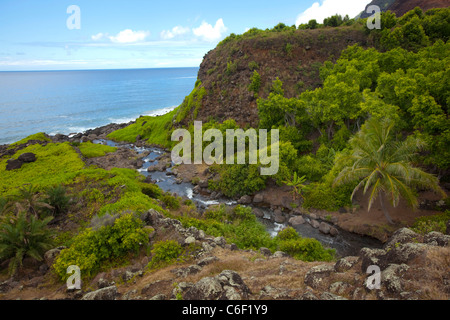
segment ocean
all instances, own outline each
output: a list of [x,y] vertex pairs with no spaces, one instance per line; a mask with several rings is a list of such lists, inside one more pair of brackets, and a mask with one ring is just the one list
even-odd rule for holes
[[199,68],[167,68],[163,69],[90,70],[82,71],[43,71],[21,72],[0,72],[0,144],[5,144],[17,141],[37,132],[43,132],[53,135],[58,133],[67,134],[81,132],[111,123],[126,123],[135,119],[142,115],[157,115],[165,113],[180,105],[185,97],[191,92],[194,87]]

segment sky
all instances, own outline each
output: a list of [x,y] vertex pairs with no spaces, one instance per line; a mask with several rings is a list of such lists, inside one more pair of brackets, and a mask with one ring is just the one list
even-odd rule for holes
[[250,28],[256,27],[262,29],[271,28],[280,22],[290,25],[305,23],[312,19],[322,22],[325,18],[337,13],[355,18],[371,0],[252,0],[200,1],[196,0],[182,1],[177,0],[165,1],[141,0],[0,0],[0,71],[112,69],[183,67],[198,67],[205,54],[231,33],[241,34]]

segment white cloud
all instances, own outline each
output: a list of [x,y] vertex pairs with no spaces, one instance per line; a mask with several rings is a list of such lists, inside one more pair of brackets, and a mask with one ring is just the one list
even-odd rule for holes
[[112,42],[117,43],[123,44],[130,43],[135,43],[144,41],[150,34],[150,32],[148,31],[134,31],[130,29],[127,29],[120,32],[115,36],[110,36],[109,38]]
[[222,18],[219,18],[216,23],[214,27],[206,22],[202,22],[202,23],[199,28],[195,28],[194,27],[193,32],[195,36],[200,37],[204,40],[209,41],[216,41],[220,39],[227,30],[225,26]]
[[161,38],[165,40],[168,40],[173,38],[177,36],[183,35],[189,32],[190,32],[190,28],[180,26],[176,26],[170,30],[163,30],[160,34]]
[[324,19],[337,14],[344,16],[348,14],[350,18],[353,18],[366,8],[364,7],[372,1],[370,0],[344,0],[346,1],[338,0],[320,0],[321,3],[317,2],[313,3],[313,5],[306,10],[297,17],[296,23],[297,27],[299,24],[306,23],[313,19],[316,19],[318,23],[323,23]]
[[92,34],[91,39],[95,41],[98,41],[102,39],[105,35],[106,34],[101,33],[97,33],[99,34],[93,35]]

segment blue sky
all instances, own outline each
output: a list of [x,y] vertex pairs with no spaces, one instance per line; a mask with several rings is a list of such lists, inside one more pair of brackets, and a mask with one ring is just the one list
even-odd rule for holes
[[[231,33],[242,34],[249,28],[256,27],[263,29],[272,27],[280,22],[290,25],[306,22],[314,18],[321,22],[323,18],[337,13],[356,16],[371,0],[252,0],[204,1],[192,0],[188,1],[116,0],[0,0],[0,71],[31,70],[107,69],[124,68],[189,67],[198,67],[204,55],[216,46],[218,42]],[[79,8],[79,16],[73,10],[67,11],[72,4]],[[77,26],[78,21],[80,29],[69,29],[67,24],[69,19],[69,25]]]

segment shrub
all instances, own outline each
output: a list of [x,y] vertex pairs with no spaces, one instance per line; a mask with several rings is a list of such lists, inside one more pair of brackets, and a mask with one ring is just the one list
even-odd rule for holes
[[7,149],[11,149],[15,147],[33,140],[37,141],[46,142],[51,142],[51,140],[45,133],[41,132],[29,136],[21,140],[11,144],[10,145]]
[[448,210],[444,213],[431,216],[427,216],[421,217],[416,219],[411,229],[416,232],[420,234],[426,234],[435,231],[440,232],[446,234],[446,224],[450,218],[450,210]]
[[248,66],[250,70],[250,71],[254,71],[260,68],[259,67],[259,66],[257,62],[253,61],[252,61],[250,62],[249,62]]
[[261,86],[261,78],[258,72],[255,70],[250,80],[251,80],[251,84],[250,84],[248,89],[256,95],[259,91]]
[[106,146],[108,145],[95,144],[89,141],[89,142],[82,143],[79,145],[79,149],[83,156],[87,158],[101,157],[106,155],[106,153],[112,153],[118,150],[117,149],[116,147]]
[[43,254],[52,247],[52,240],[53,233],[47,228],[47,224],[52,220],[52,216],[43,220],[39,220],[33,216],[27,217],[27,213],[21,212],[17,218],[10,219],[6,222],[0,225],[0,260],[11,259],[9,263],[9,274],[12,275],[16,273],[22,266],[23,259],[26,257],[30,257],[38,261],[43,261]]
[[137,253],[140,248],[147,245],[149,241],[147,232],[142,221],[131,213],[123,215],[115,220],[113,225],[108,225],[102,226],[96,231],[90,228],[77,235],[74,240],[72,245],[67,249],[62,250],[60,255],[56,259],[53,268],[61,280],[65,281],[68,276],[66,272],[67,268],[71,265],[76,265],[80,267],[82,277],[88,278],[92,276],[101,269],[102,265],[107,262],[112,262],[116,259],[124,258],[130,253]]
[[296,230],[292,227],[288,227],[280,231],[276,237],[276,240],[283,241],[290,240],[294,240],[299,238],[299,236]]
[[157,199],[162,196],[162,191],[157,184],[148,184],[144,183],[141,185],[142,193],[150,197],[151,198]]
[[59,186],[52,187],[47,190],[45,194],[46,194],[46,200],[45,200],[49,205],[53,207],[53,212],[55,215],[59,215],[65,212],[66,212],[67,209],[70,203],[70,197],[67,196],[67,191],[65,187],[61,185],[57,185]]
[[152,259],[148,266],[151,268],[158,267],[162,265],[170,264],[176,259],[183,253],[183,249],[181,245],[177,242],[173,240],[168,240],[166,241],[162,241],[155,243],[151,252],[152,254]]
[[160,198],[166,206],[172,209],[176,210],[180,208],[180,202],[178,198],[174,196],[169,192],[165,192]]
[[300,238],[296,239],[292,239],[281,241],[279,245],[279,250],[287,253],[293,257],[299,260],[310,262],[315,261],[330,261],[334,259],[335,251],[334,249],[325,249],[319,241],[315,239],[305,238]]

